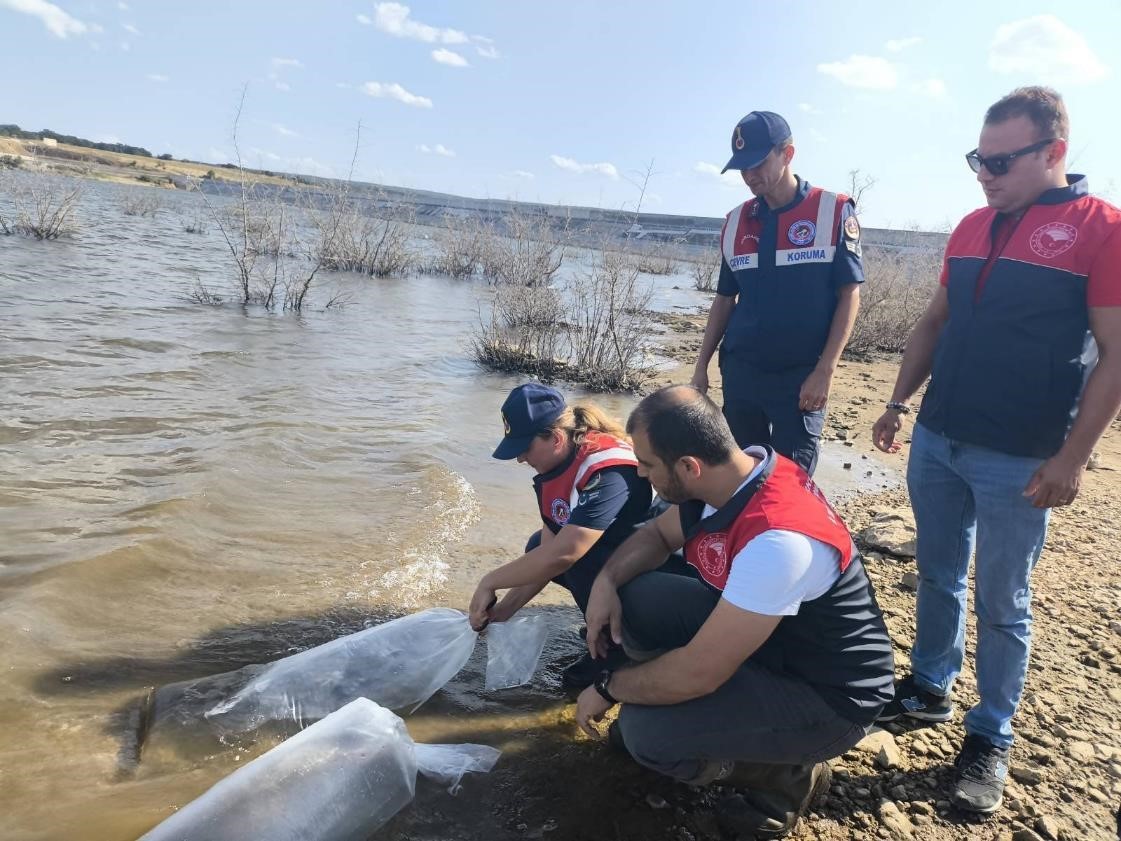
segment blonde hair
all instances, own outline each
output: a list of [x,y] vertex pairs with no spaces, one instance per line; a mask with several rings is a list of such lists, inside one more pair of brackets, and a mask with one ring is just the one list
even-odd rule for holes
[[583,403],[566,407],[560,416],[545,430],[538,434],[544,437],[559,429],[566,432],[570,441],[577,446],[581,444],[588,432],[603,433],[622,440],[630,440],[622,424],[614,420],[595,404]]

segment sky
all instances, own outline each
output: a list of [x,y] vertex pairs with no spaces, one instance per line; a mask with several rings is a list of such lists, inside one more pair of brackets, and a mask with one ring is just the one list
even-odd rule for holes
[[236,143],[247,166],[346,178],[357,148],[354,176],[361,180],[473,196],[634,210],[646,179],[643,211],[720,217],[749,195],[736,172],[721,176],[735,123],[750,110],[774,110],[787,117],[796,139],[795,171],[814,184],[845,192],[853,169],[875,180],[860,209],[865,226],[945,229],[983,200],[963,155],[974,148],[986,107],[1020,84],[1049,84],[1063,93],[1072,119],[1070,170],[1088,174],[1092,191],[1121,203],[1121,111],[1116,105],[1121,58],[1121,4],[1115,0],[1052,2],[751,2],[611,2],[519,3],[502,0],[388,2],[239,0],[0,0],[0,122],[146,147],[154,153],[218,163],[235,160],[233,120],[245,91]]

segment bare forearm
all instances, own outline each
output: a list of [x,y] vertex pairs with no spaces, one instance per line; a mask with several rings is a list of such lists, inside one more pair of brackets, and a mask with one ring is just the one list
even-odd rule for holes
[[730,317],[735,305],[735,298],[717,294],[714,299],[710,309],[705,331],[696,366],[699,369],[706,370],[711,359],[724,335]]
[[859,309],[859,286],[853,286],[844,290],[839,296],[826,344],[819,360],[818,367],[833,372],[836,368],[853,329]]
[[1121,410],[1121,357],[1116,353],[1107,359],[1103,357],[1090,375],[1082,396],[1074,423],[1061,452],[1075,463],[1085,465],[1099,439]]
[[571,560],[558,556],[555,550],[555,541],[546,546],[539,546],[515,560],[496,569],[484,576],[482,583],[489,588],[495,590],[533,586],[537,586],[539,591],[554,577],[562,573],[570,567],[575,559]]
[[499,604],[499,610],[511,616],[516,613],[546,587],[549,581],[539,583],[531,584],[513,588],[507,591]]
[[600,573],[600,577],[605,578],[617,589],[642,573],[651,571],[662,565],[675,547],[668,546],[662,536],[654,520],[642,526],[615,550]]
[[696,667],[697,659],[689,654],[687,648],[677,648],[651,661],[631,668],[622,669],[614,673],[608,685],[611,695],[620,702],[648,705],[669,705],[681,703],[709,694],[719,687],[710,687],[706,679]]

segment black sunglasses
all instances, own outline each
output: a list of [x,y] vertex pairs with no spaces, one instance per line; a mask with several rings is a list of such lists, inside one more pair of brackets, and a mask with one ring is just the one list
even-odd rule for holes
[[1008,173],[1011,163],[1018,157],[1038,151],[1055,142],[1055,138],[1040,141],[1011,153],[982,157],[976,149],[967,154],[965,158],[971,170],[975,173],[979,173],[983,165],[993,176],[1002,176]]

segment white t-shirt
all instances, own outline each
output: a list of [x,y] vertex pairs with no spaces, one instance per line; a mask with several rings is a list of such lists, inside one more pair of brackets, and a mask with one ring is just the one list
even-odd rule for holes
[[[840,576],[840,554],[838,550],[823,542],[800,533],[787,530],[772,529],[754,537],[733,558],[722,597],[739,608],[764,615],[781,616],[797,614],[801,603],[815,599],[827,592]],[[745,452],[761,460],[759,464],[738,488],[737,493],[761,472],[766,450],[750,446]],[[706,518],[716,512],[714,507],[706,505],[701,518]]]

